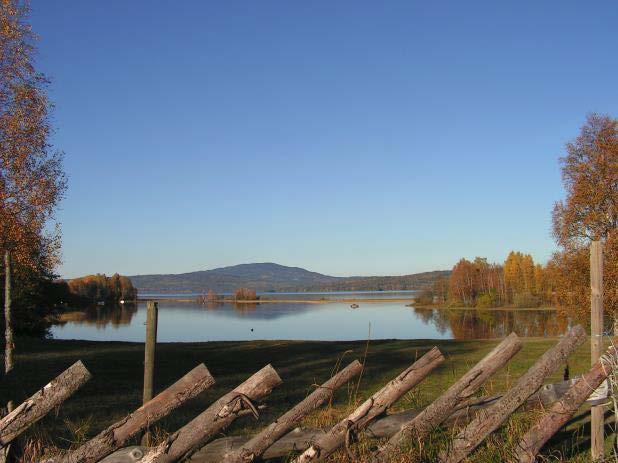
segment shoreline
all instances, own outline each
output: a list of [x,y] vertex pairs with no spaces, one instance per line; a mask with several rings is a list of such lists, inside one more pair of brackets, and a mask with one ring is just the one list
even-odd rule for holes
[[[308,304],[329,304],[333,303],[356,304],[360,305],[365,304],[394,303],[406,303],[405,307],[429,310],[490,311],[557,311],[556,307],[531,307],[521,308],[504,306],[487,308],[469,307],[454,307],[425,305],[421,304],[415,305],[413,300],[406,298],[376,298],[372,299],[354,298],[348,298],[344,299],[266,299],[248,300],[220,299],[216,301],[201,303],[201,305],[218,304],[269,304],[273,303]],[[137,299],[136,303],[143,303],[148,301],[167,302],[198,303],[196,298],[151,298]]]

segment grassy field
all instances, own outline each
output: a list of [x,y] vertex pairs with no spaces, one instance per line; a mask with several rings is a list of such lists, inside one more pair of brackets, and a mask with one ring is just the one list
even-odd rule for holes
[[[328,379],[340,358],[344,365],[356,358],[365,362],[366,366],[359,383],[341,389],[336,395],[332,407],[315,413],[306,419],[305,425],[325,425],[333,423],[358,403],[380,388],[431,347],[437,344],[448,360],[396,405],[395,409],[422,407],[429,403],[491,349],[498,341],[482,340],[474,341],[390,340],[366,342],[310,342],[276,341],[188,343],[166,343],[157,345],[156,378],[155,383],[156,391],[162,390],[199,363],[205,363],[217,381],[215,385],[187,405],[159,423],[158,435],[174,430],[196,415],[218,397],[231,389],[267,363],[272,363],[285,383],[264,400],[267,406],[258,422],[248,418],[240,419],[228,430],[229,434],[252,433],[299,401],[314,387]],[[80,358],[95,377],[61,407],[34,427],[24,438],[22,444],[29,439],[64,448],[73,446],[96,434],[140,405],[143,374],[143,345],[134,343],[105,342],[20,340],[17,345],[16,373],[11,380],[6,379],[0,383],[0,399],[4,404],[9,398],[18,403]],[[556,339],[535,339],[526,339],[522,351],[486,385],[481,395],[499,393],[513,383]],[[567,461],[584,461],[589,443],[584,420],[580,420],[551,442],[551,449]],[[501,461],[504,451],[529,419],[525,414],[512,418],[502,431],[496,434],[469,461]],[[587,342],[568,360],[571,375],[584,371],[589,364],[589,347]],[[549,382],[562,380],[564,365],[559,365]],[[340,456],[338,462],[349,457]]]

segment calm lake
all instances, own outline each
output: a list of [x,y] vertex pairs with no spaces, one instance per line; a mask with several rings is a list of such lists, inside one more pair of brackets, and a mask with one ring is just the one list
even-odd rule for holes
[[[518,335],[539,337],[561,335],[569,328],[569,321],[548,310],[451,310],[423,309],[406,306],[413,297],[413,292],[335,293],[267,294],[267,298],[299,301],[255,304],[219,304],[203,305],[193,302],[196,295],[175,295],[187,301],[159,299],[158,340],[162,342],[189,342],[233,340],[324,340],[405,339],[461,339],[502,338],[514,330]],[[143,341],[145,333],[146,302],[116,307],[96,307],[64,314],[61,322],[52,327],[52,336],[57,339],[71,339],[117,341]],[[356,299],[359,307],[354,309],[341,300]],[[325,298],[334,302],[315,303]],[[386,299],[402,299],[395,302]]]

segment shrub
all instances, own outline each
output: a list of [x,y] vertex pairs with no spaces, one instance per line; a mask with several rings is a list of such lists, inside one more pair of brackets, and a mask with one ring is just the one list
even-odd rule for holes
[[497,295],[493,290],[489,293],[483,293],[477,297],[475,306],[478,308],[489,308],[498,307],[499,303]]
[[520,308],[524,308],[539,307],[541,304],[541,299],[537,296],[530,293],[517,293],[514,297],[513,302],[515,307]]
[[246,288],[240,288],[235,291],[234,298],[236,301],[247,300],[257,300],[258,298],[255,290]]

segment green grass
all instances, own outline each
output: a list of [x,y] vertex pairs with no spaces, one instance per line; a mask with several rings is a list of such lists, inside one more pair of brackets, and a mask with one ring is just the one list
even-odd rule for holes
[[[216,399],[268,363],[275,367],[285,383],[264,400],[267,406],[259,422],[243,417],[228,430],[229,435],[254,432],[303,399],[315,384],[320,384],[329,378],[338,360],[343,357],[343,365],[356,358],[362,361],[367,342],[326,342],[256,341],[250,342],[167,343],[157,345],[155,391],[161,391],[199,363],[205,363],[217,381],[215,385],[185,406],[160,422],[160,432],[173,431],[196,415]],[[22,340],[17,343],[16,371],[13,379],[0,382],[0,402],[13,399],[17,404],[80,358],[93,375],[93,379],[57,410],[34,427],[25,438],[34,437],[64,448],[94,435],[139,406],[141,401],[143,374],[143,344],[107,342]],[[307,424],[332,422],[342,416],[352,406],[351,402],[366,399],[431,347],[437,345],[448,359],[424,381],[396,405],[395,410],[423,406],[429,403],[496,345],[498,341],[482,340],[475,341],[391,340],[370,342],[357,398],[353,389],[344,387],[336,394],[332,410],[327,414],[317,412],[306,420]],[[525,339],[523,350],[484,386],[482,394],[493,394],[503,391],[528,369],[541,354],[555,343],[556,339]],[[586,429],[579,420],[552,442],[552,447],[568,454],[572,461],[578,461],[586,451]],[[503,430],[492,437],[489,444],[480,448],[471,461],[498,461],[499,440],[513,438],[513,429],[526,415],[521,415],[512,419]],[[572,376],[585,371],[589,364],[589,346],[586,342],[568,360]],[[557,365],[556,371],[547,382],[561,381],[564,365]]]

